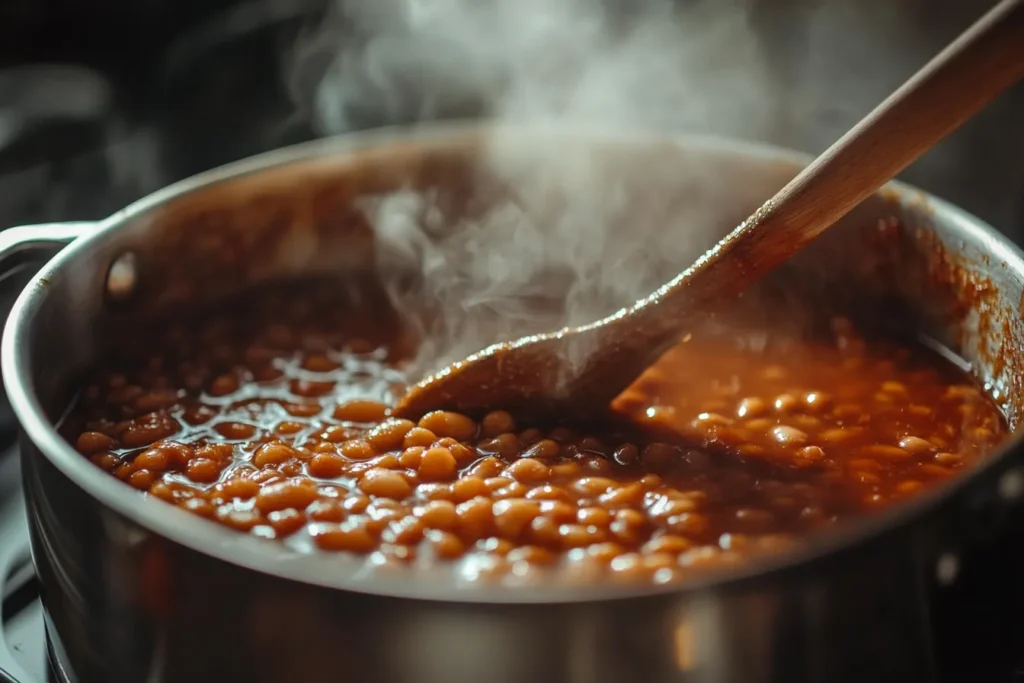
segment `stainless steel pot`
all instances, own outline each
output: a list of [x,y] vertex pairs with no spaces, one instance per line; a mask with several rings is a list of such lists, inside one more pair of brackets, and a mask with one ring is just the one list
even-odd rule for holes
[[[976,556],[1019,522],[1024,479],[1017,436],[981,467],[950,486],[807,546],[797,553],[699,578],[681,587],[465,587],[439,577],[370,577],[342,556],[297,556],[275,544],[241,535],[140,495],[79,456],[53,429],[75,393],[77,373],[98,358],[106,332],[129,329],[155,308],[212,300],[271,278],[326,271],[347,276],[374,268],[373,230],[351,207],[358,198],[406,187],[431,188],[449,212],[464,212],[503,189],[482,163],[498,144],[529,177],[576,154],[592,172],[581,192],[602,192],[643,202],[644,217],[605,237],[649,244],[654,256],[634,286],[648,287],[679,268],[796,173],[804,158],[782,151],[721,140],[620,135],[565,129],[501,129],[457,124],[353,135],[276,151],[181,182],[95,225],[32,226],[0,232],[3,268],[23,257],[63,248],[22,293],[9,319],[2,346],[2,376],[22,429],[22,456],[33,551],[54,651],[69,682],[307,681],[609,683],[614,681],[807,682],[936,680],[935,653],[943,644],[931,618]],[[944,202],[894,185],[783,270],[840,299],[885,296],[892,311],[958,351],[1002,396],[1014,427],[1021,417],[1023,256],[993,230]],[[698,240],[684,225],[699,220],[709,227]],[[905,226],[892,241],[890,215]],[[639,215],[635,202],[623,215]]]

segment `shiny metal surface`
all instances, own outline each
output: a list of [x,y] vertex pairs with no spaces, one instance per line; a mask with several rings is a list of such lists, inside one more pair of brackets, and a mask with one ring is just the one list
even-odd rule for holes
[[[412,132],[397,130],[349,136],[263,155],[175,185],[107,219],[45,266],[16,303],[0,351],[5,384],[23,431],[23,463],[34,553],[55,646],[79,682],[317,681],[610,683],[616,681],[813,682],[936,680],[930,611],[975,544],[999,542],[1006,525],[1021,519],[1011,481],[1021,464],[1017,437],[984,467],[958,483],[808,547],[800,553],[695,580],[683,587],[489,587],[460,585],[442,577],[372,577],[338,555],[298,557],[275,544],[237,534],[142,496],[87,463],[52,430],[75,391],[75,374],[102,351],[102,330],[133,322],[145,310],[200,298],[213,298],[269,278],[311,272],[354,272],[372,265],[372,244],[335,219],[340,202],[409,184],[447,183],[452,177],[434,159],[476,151],[487,129],[452,124]],[[956,330],[926,330],[949,341],[1011,400],[1007,412],[1017,420],[1018,354],[993,356],[991,348],[1022,349],[1020,311],[1024,266],[1020,253],[988,227],[939,200],[898,185],[862,208],[835,240],[817,245],[794,267],[856,287],[883,286],[910,291],[912,272],[895,273],[893,282],[858,281],[858,235],[877,218],[896,213],[920,225],[994,285],[997,325],[984,336],[968,321]],[[700,165],[715,223],[725,230],[796,173],[804,159],[781,151],[710,139],[658,139],[555,130],[559,146],[608,147],[613,155],[657,156],[682,170]],[[194,227],[229,241],[245,230],[280,235],[275,247],[231,269],[210,270],[213,261],[185,231]],[[134,254],[140,280],[128,298],[112,300],[105,295],[109,267],[128,251]],[[552,131],[512,131],[525,155],[552,146]],[[678,238],[662,256],[668,269],[705,245]]]

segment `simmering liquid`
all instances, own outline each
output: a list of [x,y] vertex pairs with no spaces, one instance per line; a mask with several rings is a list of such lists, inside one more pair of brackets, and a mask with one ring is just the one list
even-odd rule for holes
[[517,582],[562,572],[576,581],[678,581],[695,570],[785,548],[919,494],[969,469],[1005,437],[1008,429],[998,407],[966,372],[923,346],[862,338],[849,320],[835,319],[830,332],[813,341],[760,330],[708,329],[695,331],[638,380],[613,406],[636,427],[598,418],[589,428],[524,424],[500,409],[479,419],[438,411],[414,422],[389,416],[389,404],[405,390],[401,362],[408,349],[384,303],[372,297],[345,297],[329,282],[258,290],[199,319],[179,318],[156,324],[92,376],[64,428],[69,438],[93,463],[147,495],[219,524],[304,551],[361,555],[372,567],[410,572],[443,565],[465,580]]

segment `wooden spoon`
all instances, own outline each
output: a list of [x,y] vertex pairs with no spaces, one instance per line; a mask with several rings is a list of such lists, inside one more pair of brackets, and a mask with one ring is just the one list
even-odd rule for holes
[[583,418],[604,412],[611,401],[678,339],[690,316],[739,293],[800,250],[929,149],[1024,76],[1024,0],[1003,0],[903,85],[742,224],[683,273],[638,303],[592,324],[494,345],[446,368],[412,387],[394,408],[397,415],[414,418],[437,408],[475,415],[496,407],[527,418]]

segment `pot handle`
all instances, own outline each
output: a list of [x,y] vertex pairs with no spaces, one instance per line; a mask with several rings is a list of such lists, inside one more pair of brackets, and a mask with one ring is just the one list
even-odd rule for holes
[[96,229],[98,222],[77,222],[49,223],[13,227],[0,231],[0,279],[4,279],[18,270],[27,262],[38,262],[41,257],[54,254],[75,239]]

